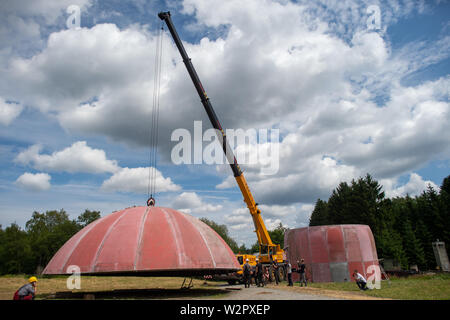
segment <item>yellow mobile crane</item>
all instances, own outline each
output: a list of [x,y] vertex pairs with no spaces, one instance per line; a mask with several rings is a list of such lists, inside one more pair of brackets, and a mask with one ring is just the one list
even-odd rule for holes
[[184,63],[191,78],[211,123],[214,129],[220,134],[219,138],[222,142],[222,148],[233,172],[234,176],[249,210],[253,220],[259,245],[259,260],[266,266],[272,266],[272,260],[276,261],[281,268],[279,269],[284,271],[285,257],[284,251],[279,244],[273,243],[263,221],[258,205],[255,201],[244,176],[229,145],[224,131],[215,113],[213,108],[190,59],[187,54],[184,47],[172,22],[170,12],[159,12],[158,17],[165,22],[182,57]]

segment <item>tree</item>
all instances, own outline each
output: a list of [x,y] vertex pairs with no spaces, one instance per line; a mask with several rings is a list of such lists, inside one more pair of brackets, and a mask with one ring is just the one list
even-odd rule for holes
[[269,230],[268,232],[271,239],[274,244],[279,244],[281,248],[284,248],[284,238],[285,232],[287,228],[285,227],[283,227],[282,223],[278,223],[280,224],[273,230]]
[[450,175],[443,179],[442,184],[440,188],[439,198],[441,205],[440,204],[441,212],[441,218],[443,222],[443,227],[442,240],[446,243],[447,253],[450,253]]
[[0,274],[27,273],[33,272],[30,262],[31,250],[27,235],[16,223],[12,223],[10,226],[0,232]]
[[328,210],[328,206],[327,202],[320,199],[318,199],[315,204],[315,206],[310,218],[309,226],[317,226],[324,225],[328,224],[330,219],[329,217]]
[[441,192],[445,192],[450,195],[450,175],[443,179],[443,180],[442,184],[440,188]]
[[403,268],[408,268],[408,261],[405,252],[403,248],[403,244],[402,239],[398,232],[393,229],[389,228],[382,228],[380,236],[377,242],[377,249],[379,258],[391,258],[399,262]]
[[200,220],[209,226],[219,234],[222,238],[228,245],[234,253],[238,253],[240,249],[235,240],[230,237],[228,233],[228,229],[227,229],[226,225],[220,225],[213,221],[206,218],[200,218]]
[[411,226],[411,222],[407,219],[402,220],[401,235],[403,243],[403,247],[405,251],[407,258],[409,266],[416,264],[421,270],[426,266],[425,257],[424,251],[420,241],[416,237]]
[[46,265],[53,256],[65,243],[70,238],[83,227],[100,217],[100,212],[87,210],[75,220],[70,220],[66,212],[62,209],[49,211],[45,213],[33,212],[31,219],[26,222],[25,230],[22,230],[15,222],[4,230],[0,224],[0,274],[11,273],[34,273]]
[[77,222],[81,229],[82,228],[83,228],[92,222],[100,218],[101,216],[100,211],[91,211],[87,209],[86,209],[84,213],[79,216],[78,215]]
[[34,212],[31,219],[26,222],[26,229],[28,233],[33,255],[34,261],[36,267],[42,267],[46,265],[63,244],[73,236],[80,228],[75,221],[70,220],[66,212],[62,209],[59,211],[46,211],[45,215],[38,212]]

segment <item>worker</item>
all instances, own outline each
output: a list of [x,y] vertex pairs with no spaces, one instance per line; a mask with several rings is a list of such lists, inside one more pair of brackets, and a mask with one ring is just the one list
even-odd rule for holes
[[288,279],[288,286],[293,286],[292,277],[292,267],[288,259],[286,262],[286,268]]
[[257,279],[257,286],[260,287],[260,286],[264,287],[263,274],[263,268],[262,264],[259,260],[258,258],[256,259],[257,263],[256,267]]
[[280,281],[279,274],[279,268],[278,264],[276,260],[273,260],[272,263],[274,276],[276,284],[277,285],[278,285]]
[[15,292],[13,300],[34,300],[36,294],[37,278],[33,276],[28,279],[28,283],[24,285]]
[[304,259],[301,259],[300,263],[297,259],[298,269],[296,270],[298,270],[300,281],[300,286],[303,287],[303,283],[304,283],[306,288],[307,286],[306,274],[305,272],[306,266],[304,263]]
[[249,259],[247,257],[246,262],[243,267],[244,282],[245,288],[250,288],[251,278],[251,267],[249,263]]
[[264,281],[264,285],[268,283],[270,279],[269,268],[270,267],[264,267],[264,273],[263,277]]
[[366,286],[367,281],[366,280],[357,270],[354,270],[353,276],[355,279],[356,283],[358,286],[360,290],[368,290],[368,288]]

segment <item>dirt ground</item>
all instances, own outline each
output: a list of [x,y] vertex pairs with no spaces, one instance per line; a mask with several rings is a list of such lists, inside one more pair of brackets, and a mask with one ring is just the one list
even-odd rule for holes
[[277,286],[271,284],[265,287],[259,287],[253,286],[250,288],[244,288],[244,285],[226,286],[230,293],[218,298],[218,299],[229,300],[307,300],[380,300],[380,298],[369,297],[362,294],[339,291],[297,286],[291,287],[287,286],[285,282]]

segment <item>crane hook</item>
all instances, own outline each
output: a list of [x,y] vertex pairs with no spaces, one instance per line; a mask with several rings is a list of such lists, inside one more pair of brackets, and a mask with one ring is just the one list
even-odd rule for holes
[[147,201],[147,206],[155,206],[156,201],[155,200],[151,195],[150,197]]

